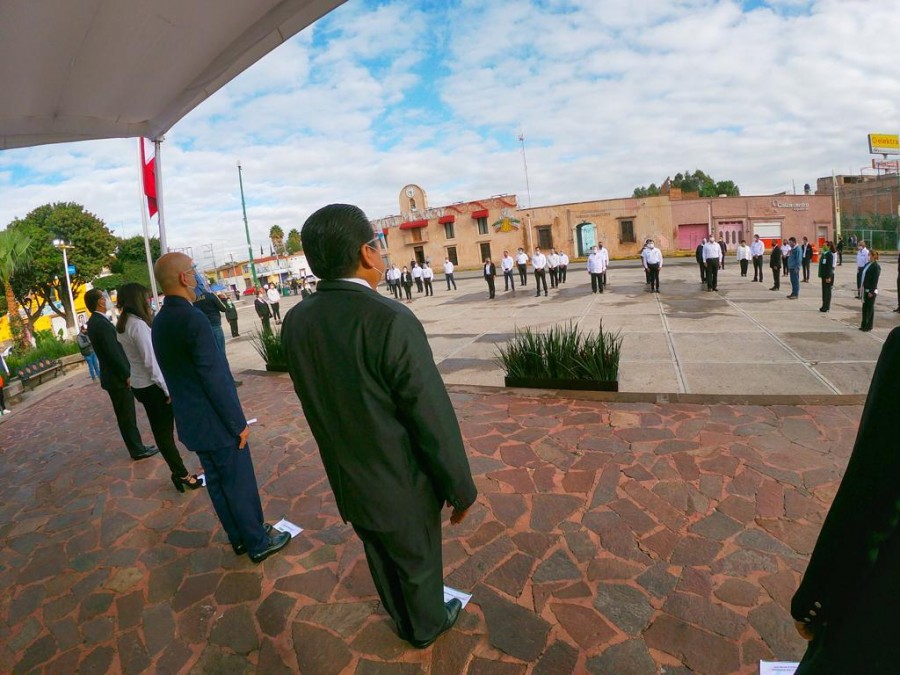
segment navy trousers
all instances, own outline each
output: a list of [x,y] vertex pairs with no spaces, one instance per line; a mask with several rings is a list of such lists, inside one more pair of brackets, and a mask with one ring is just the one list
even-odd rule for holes
[[244,544],[251,554],[262,552],[268,545],[268,537],[264,529],[264,518],[248,443],[243,449],[234,447],[196,452],[205,471],[206,487],[216,513],[232,545]]

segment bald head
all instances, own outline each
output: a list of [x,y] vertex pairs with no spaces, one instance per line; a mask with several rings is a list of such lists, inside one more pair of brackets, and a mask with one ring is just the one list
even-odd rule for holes
[[188,272],[188,277],[193,280],[193,260],[188,256],[179,252],[171,252],[163,255],[155,264],[154,271],[156,278],[161,287],[162,291],[165,295],[177,295],[193,301],[195,296],[194,286],[189,286],[183,279],[183,273]]

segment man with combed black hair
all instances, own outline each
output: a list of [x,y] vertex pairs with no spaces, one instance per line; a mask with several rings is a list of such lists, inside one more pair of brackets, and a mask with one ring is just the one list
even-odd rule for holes
[[304,252],[314,273],[322,280],[315,295],[291,309],[285,316],[282,337],[289,371],[317,445],[342,518],[351,523],[363,543],[370,570],[382,603],[395,623],[398,634],[416,648],[425,648],[455,624],[462,606],[456,598],[444,604],[441,538],[441,507],[446,503],[452,507],[451,523],[460,523],[477,496],[455,412],[435,364],[423,327],[411,311],[373,291],[385,271],[380,242],[365,214],[355,206],[334,203],[315,212],[303,225],[301,236]]

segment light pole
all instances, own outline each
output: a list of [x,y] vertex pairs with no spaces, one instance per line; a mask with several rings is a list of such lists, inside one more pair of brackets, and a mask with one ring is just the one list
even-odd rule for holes
[[[75,322],[75,313],[74,300],[72,292],[68,261],[67,256],[67,250],[76,248],[63,239],[54,239],[52,243],[54,246],[62,251],[64,264],[66,283],[68,295],[70,312],[66,315],[67,321],[67,327],[71,335],[76,335]],[[71,315],[71,325],[68,320]]]
[[518,139],[521,144],[524,171],[526,182],[526,191],[528,199],[528,206],[529,212],[526,217],[527,221],[526,229],[527,239],[527,245],[529,248],[529,256],[533,251],[531,213],[532,206],[531,199],[530,185],[525,147],[525,137],[524,132],[520,130]]
[[243,187],[242,182],[242,168],[239,160],[236,165],[238,170],[244,223],[249,256],[249,261],[254,288],[258,287],[258,282],[253,255],[252,245],[250,240],[249,227],[247,218]]

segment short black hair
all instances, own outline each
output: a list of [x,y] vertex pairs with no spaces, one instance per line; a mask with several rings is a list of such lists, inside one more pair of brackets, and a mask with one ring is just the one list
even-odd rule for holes
[[351,276],[356,270],[359,263],[360,247],[374,238],[373,227],[363,211],[354,205],[342,204],[332,204],[319,209],[308,218],[301,229],[301,241],[304,253],[314,274],[321,279],[334,280]]
[[84,295],[84,301],[86,307],[90,313],[95,313],[100,299],[104,296],[101,290],[94,288],[87,291]]

